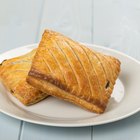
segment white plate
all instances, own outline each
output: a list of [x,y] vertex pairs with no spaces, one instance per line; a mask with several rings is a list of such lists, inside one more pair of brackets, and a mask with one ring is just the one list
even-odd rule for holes
[[[116,121],[127,117],[139,111],[140,109],[140,85],[139,87],[140,81],[140,63],[136,60],[122,53],[113,50],[98,46],[94,45],[84,44],[89,47],[101,52],[114,56],[121,61],[121,72],[119,78],[116,83],[113,93],[107,108],[104,114],[100,115],[95,114],[84,110],[70,103],[63,101],[50,97],[34,105],[27,107],[23,105],[7,91],[0,82],[0,111],[12,117],[23,120],[29,122],[46,125],[53,126],[77,127],[82,126],[98,125]],[[37,47],[37,43],[12,50],[7,52],[0,55],[0,63],[5,59],[21,55],[31,50],[35,47]]]

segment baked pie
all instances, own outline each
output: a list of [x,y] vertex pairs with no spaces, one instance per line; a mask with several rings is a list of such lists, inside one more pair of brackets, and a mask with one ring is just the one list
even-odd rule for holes
[[92,112],[103,113],[105,110],[112,92],[116,80],[120,71],[120,61],[114,57],[103,54],[95,51],[66,37],[56,32],[48,30],[45,30],[38,48],[32,62],[32,65],[27,78],[27,82],[41,91],[52,96],[71,102],[79,106]]
[[36,50],[35,48],[34,50],[22,56],[21,56],[7,60],[3,61],[0,65],[0,79],[4,84],[8,90],[12,92],[11,93],[25,105],[30,105],[40,101],[48,96],[46,93],[43,93],[37,89],[33,87],[26,82],[26,78],[30,69],[32,60],[35,54]]

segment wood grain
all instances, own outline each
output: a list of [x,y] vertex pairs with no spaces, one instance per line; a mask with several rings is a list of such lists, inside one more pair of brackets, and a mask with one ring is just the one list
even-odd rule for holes
[[140,124],[140,113],[138,113],[136,114],[135,115],[123,120],[109,124],[98,126],[94,127],[94,129],[93,136],[94,134],[93,140],[103,140],[101,139],[108,140],[112,140],[113,137],[113,140],[125,140],[123,139],[132,140],[139,140],[139,136],[140,136],[139,132]]
[[42,14],[42,18],[40,28],[40,33],[38,39],[39,40],[45,28],[53,29],[54,30],[62,33],[70,37],[79,41],[86,42],[91,42],[91,30],[92,18],[91,14],[92,8],[92,0],[85,1],[77,0],[59,0],[59,2],[58,2],[55,0],[46,0],[44,4],[44,9]]
[[24,123],[22,136],[22,140],[32,140],[30,139],[37,140],[57,140],[55,139],[60,140],[90,140],[91,138],[91,129],[90,127],[76,128],[67,128],[51,127],[43,126],[34,124],[26,123]]
[[21,121],[10,117],[1,113],[0,114],[0,140],[10,140],[8,139],[13,140],[18,140],[20,128]]
[[140,60],[140,54],[139,56],[140,49],[139,44],[140,46],[140,39],[139,41],[140,33],[140,28],[139,23],[140,25],[140,19],[138,18],[140,15],[140,11],[139,13],[140,7],[139,2],[138,0],[134,1],[128,0],[107,0],[109,1],[103,0],[104,1],[98,0],[94,0],[94,5],[93,9],[94,13],[93,18],[93,23],[94,35],[93,33],[94,43],[97,44],[104,45],[104,46],[115,49],[130,55]]
[[7,50],[24,45],[30,44],[35,42],[37,32],[38,28],[40,13],[42,6],[42,4],[43,0],[38,1],[36,0],[24,1],[20,0],[16,0],[8,1],[10,0],[8,0],[2,1],[2,4],[0,4],[0,53]]

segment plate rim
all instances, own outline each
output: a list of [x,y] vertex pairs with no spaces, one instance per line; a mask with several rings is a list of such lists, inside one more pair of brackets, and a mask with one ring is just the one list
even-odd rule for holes
[[[89,122],[75,123],[62,123],[56,122],[58,123],[43,121],[39,121],[27,118],[28,117],[22,117],[15,115],[17,114],[10,113],[4,110],[0,107],[0,112],[5,114],[13,118],[15,118],[19,120],[24,121],[35,124],[43,125],[48,126],[65,127],[79,127],[94,126],[106,124],[114,122],[121,120],[122,120],[131,116],[139,112],[140,111],[140,107],[131,112],[119,117],[110,119],[111,120],[105,120],[98,122],[92,122],[94,123]],[[122,52],[109,48],[107,48],[103,46],[94,44],[86,43],[80,43],[82,44],[87,46],[87,47],[91,46],[92,47],[104,49],[109,51],[114,52],[118,54],[128,58],[132,60],[139,65],[140,65],[140,61],[139,61],[131,56],[128,55]],[[39,45],[37,44],[39,43],[35,43],[27,45],[26,45],[19,47],[17,47],[15,48],[2,53],[0,53],[0,56],[10,52],[11,51],[18,49],[27,48],[35,46]]]

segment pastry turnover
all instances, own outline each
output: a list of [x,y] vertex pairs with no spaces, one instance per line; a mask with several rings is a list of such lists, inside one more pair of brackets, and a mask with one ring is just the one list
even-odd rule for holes
[[31,66],[31,62],[34,55],[36,51],[37,50],[34,50],[29,53],[22,56],[21,56],[7,60],[3,61],[2,65],[1,63],[0,66],[0,78],[1,80],[4,84],[11,92],[14,96],[18,98],[23,104],[28,105],[33,104],[37,102],[38,102],[48,96],[46,95],[48,94],[43,93],[30,85],[26,82],[26,78]]
[[90,49],[85,46],[78,43],[56,32],[48,30],[45,30],[35,56],[33,60],[32,65],[27,78],[28,83],[37,88],[43,92],[56,97],[73,103],[79,106],[92,112],[100,113],[104,112],[112,92],[114,85],[119,73],[120,69],[120,62],[116,58],[99,53]]

